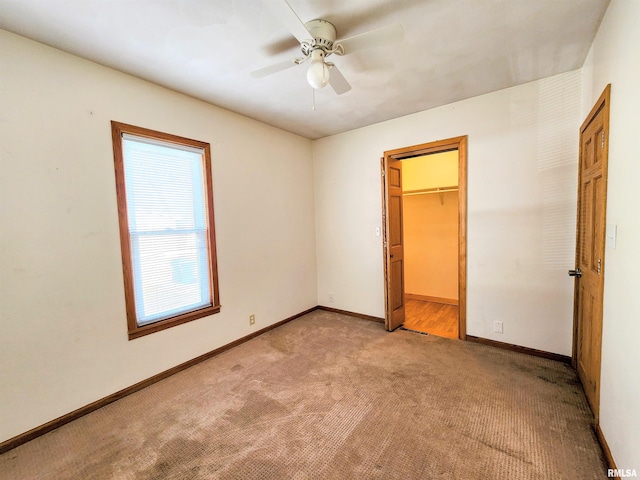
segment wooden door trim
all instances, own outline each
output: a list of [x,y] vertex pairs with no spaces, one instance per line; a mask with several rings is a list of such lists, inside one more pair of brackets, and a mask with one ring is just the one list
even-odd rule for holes
[[[458,241],[459,250],[458,254],[459,316],[458,332],[459,330],[459,339],[466,340],[466,307],[467,291],[466,287],[467,255],[467,135],[386,151],[381,159],[381,166],[382,172],[386,172],[386,168],[389,160],[401,160],[431,154],[457,150],[459,159],[458,164]],[[388,307],[389,285],[387,265],[387,245],[389,241],[388,234],[389,230],[387,210],[387,197],[388,179],[382,175],[382,181],[383,252],[385,313],[385,321],[388,322]]]

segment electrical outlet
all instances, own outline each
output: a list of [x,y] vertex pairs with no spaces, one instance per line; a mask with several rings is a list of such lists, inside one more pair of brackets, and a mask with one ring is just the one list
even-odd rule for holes
[[335,298],[333,293],[328,293],[328,302],[332,304],[335,302]]
[[249,316],[249,323],[250,325],[254,325],[255,323],[255,314],[253,314]]
[[499,321],[495,321],[494,324],[494,332],[502,334],[503,332],[503,322]]

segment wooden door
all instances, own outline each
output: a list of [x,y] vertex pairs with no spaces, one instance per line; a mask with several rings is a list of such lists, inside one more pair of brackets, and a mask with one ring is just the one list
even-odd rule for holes
[[384,179],[386,196],[386,243],[385,247],[387,282],[387,291],[385,323],[385,327],[388,331],[392,331],[404,323],[405,315],[404,284],[404,259],[403,236],[403,209],[402,186],[402,161],[388,158],[386,163]]
[[575,278],[574,337],[574,363],[595,417],[598,418],[600,390],[600,374],[603,308],[605,226],[608,152],[608,135],[610,86],[608,86],[581,127],[580,140],[577,245],[576,256],[576,271],[570,272]]

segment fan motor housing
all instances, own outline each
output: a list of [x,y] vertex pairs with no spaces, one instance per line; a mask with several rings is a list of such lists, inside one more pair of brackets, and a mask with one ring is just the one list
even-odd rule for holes
[[336,30],[334,25],[326,20],[316,19],[306,23],[305,26],[314,39],[313,44],[306,43],[302,43],[302,53],[306,56],[310,55],[312,51],[319,48],[325,51],[325,52],[331,50],[336,39]]

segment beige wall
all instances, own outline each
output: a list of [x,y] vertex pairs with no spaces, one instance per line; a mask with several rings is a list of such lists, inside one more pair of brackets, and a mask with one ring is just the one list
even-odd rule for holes
[[408,191],[426,189],[438,187],[458,186],[458,151],[445,152],[407,159],[402,161],[403,177],[403,191]]
[[605,278],[600,413],[600,424],[618,468],[640,470],[640,409],[637,404],[640,397],[640,349],[638,345],[640,334],[640,296],[638,292],[638,273],[640,269],[640,202],[638,198],[638,182],[640,178],[640,166],[637,143],[640,126],[640,2],[636,0],[612,0],[584,65],[583,118],[585,118],[607,84],[611,83],[611,97],[607,202],[607,236],[617,229],[617,242],[607,237],[604,270]]
[[[0,194],[0,442],[14,436],[317,304],[311,141],[0,30],[0,63],[3,67],[0,94],[1,189]],[[115,120],[211,143],[221,313],[128,342],[110,125]],[[256,314],[256,326],[249,326],[248,315]]]
[[456,191],[440,194],[411,195],[403,197],[404,222],[405,293],[456,300],[458,300],[458,195]]
[[[581,71],[574,71],[321,139],[313,142],[314,183],[319,304],[329,305],[328,293],[334,293],[333,307],[380,317],[384,316],[384,283],[382,239],[375,235],[376,228],[382,224],[379,158],[385,151],[468,134],[468,205],[467,334],[570,356],[573,318],[573,284],[566,271],[574,264],[578,142],[576,133],[580,125],[581,93]],[[493,321],[504,322],[504,334],[493,333]]]

